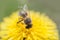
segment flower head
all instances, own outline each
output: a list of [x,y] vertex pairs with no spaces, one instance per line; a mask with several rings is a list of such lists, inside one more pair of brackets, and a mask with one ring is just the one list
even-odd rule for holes
[[29,13],[29,17],[31,18],[32,22],[32,28],[28,29],[26,29],[26,24],[23,22],[25,21],[23,21],[18,24],[17,24],[19,16],[18,17],[18,12],[19,11],[15,12],[10,16],[3,19],[5,20],[1,23],[1,30],[2,28],[1,32],[1,36],[2,40],[9,40],[7,39],[12,40],[24,40],[22,39],[31,40],[58,40],[58,31],[56,27],[56,25],[49,17],[44,14],[38,13],[40,12],[31,11],[27,12]]

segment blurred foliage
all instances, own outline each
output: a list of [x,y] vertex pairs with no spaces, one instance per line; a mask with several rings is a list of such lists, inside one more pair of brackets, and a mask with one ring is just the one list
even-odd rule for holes
[[[60,0],[29,0],[29,4],[28,2],[29,6],[29,10],[33,10],[37,11],[44,12],[49,16],[50,16],[51,20],[52,18],[57,24],[59,30],[60,28],[60,24],[59,26],[60,22],[60,17],[59,19],[60,15]],[[18,10],[18,4],[17,0],[0,0],[0,23],[4,17],[8,16],[13,12],[17,10]]]
[[2,21],[3,17],[10,15],[11,13],[12,12],[16,10],[17,10],[18,7],[17,2],[18,1],[10,0],[0,0],[0,21]]

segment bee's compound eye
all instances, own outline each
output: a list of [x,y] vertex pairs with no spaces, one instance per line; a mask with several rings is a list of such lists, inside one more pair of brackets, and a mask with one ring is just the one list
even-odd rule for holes
[[30,18],[26,18],[26,20],[24,20],[24,23],[28,25],[29,24],[31,23],[31,19]]

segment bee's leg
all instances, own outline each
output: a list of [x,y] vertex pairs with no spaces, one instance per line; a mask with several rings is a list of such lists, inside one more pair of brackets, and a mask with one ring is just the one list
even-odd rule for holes
[[18,25],[18,24],[23,20],[17,22],[17,27]]
[[19,18],[18,22],[17,23],[17,24],[21,22],[22,20],[23,22],[23,18]]
[[18,21],[17,24],[21,22],[22,21]]
[[17,24],[21,22],[22,21],[24,20],[21,20],[17,22]]

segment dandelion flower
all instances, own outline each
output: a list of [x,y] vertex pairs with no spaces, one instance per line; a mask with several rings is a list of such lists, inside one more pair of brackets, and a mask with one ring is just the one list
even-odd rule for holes
[[56,27],[56,24],[47,16],[43,13],[42,14],[38,12],[33,11],[29,11],[29,17],[31,18],[32,22],[32,28],[28,29],[25,28],[26,25],[25,24],[23,21],[21,23],[17,24],[18,19],[19,15],[18,17],[18,10],[17,12],[13,12],[12,15],[11,15],[8,17],[4,18],[4,20],[1,24],[1,35],[0,33],[1,37],[1,40],[59,40],[58,35],[58,31]]

